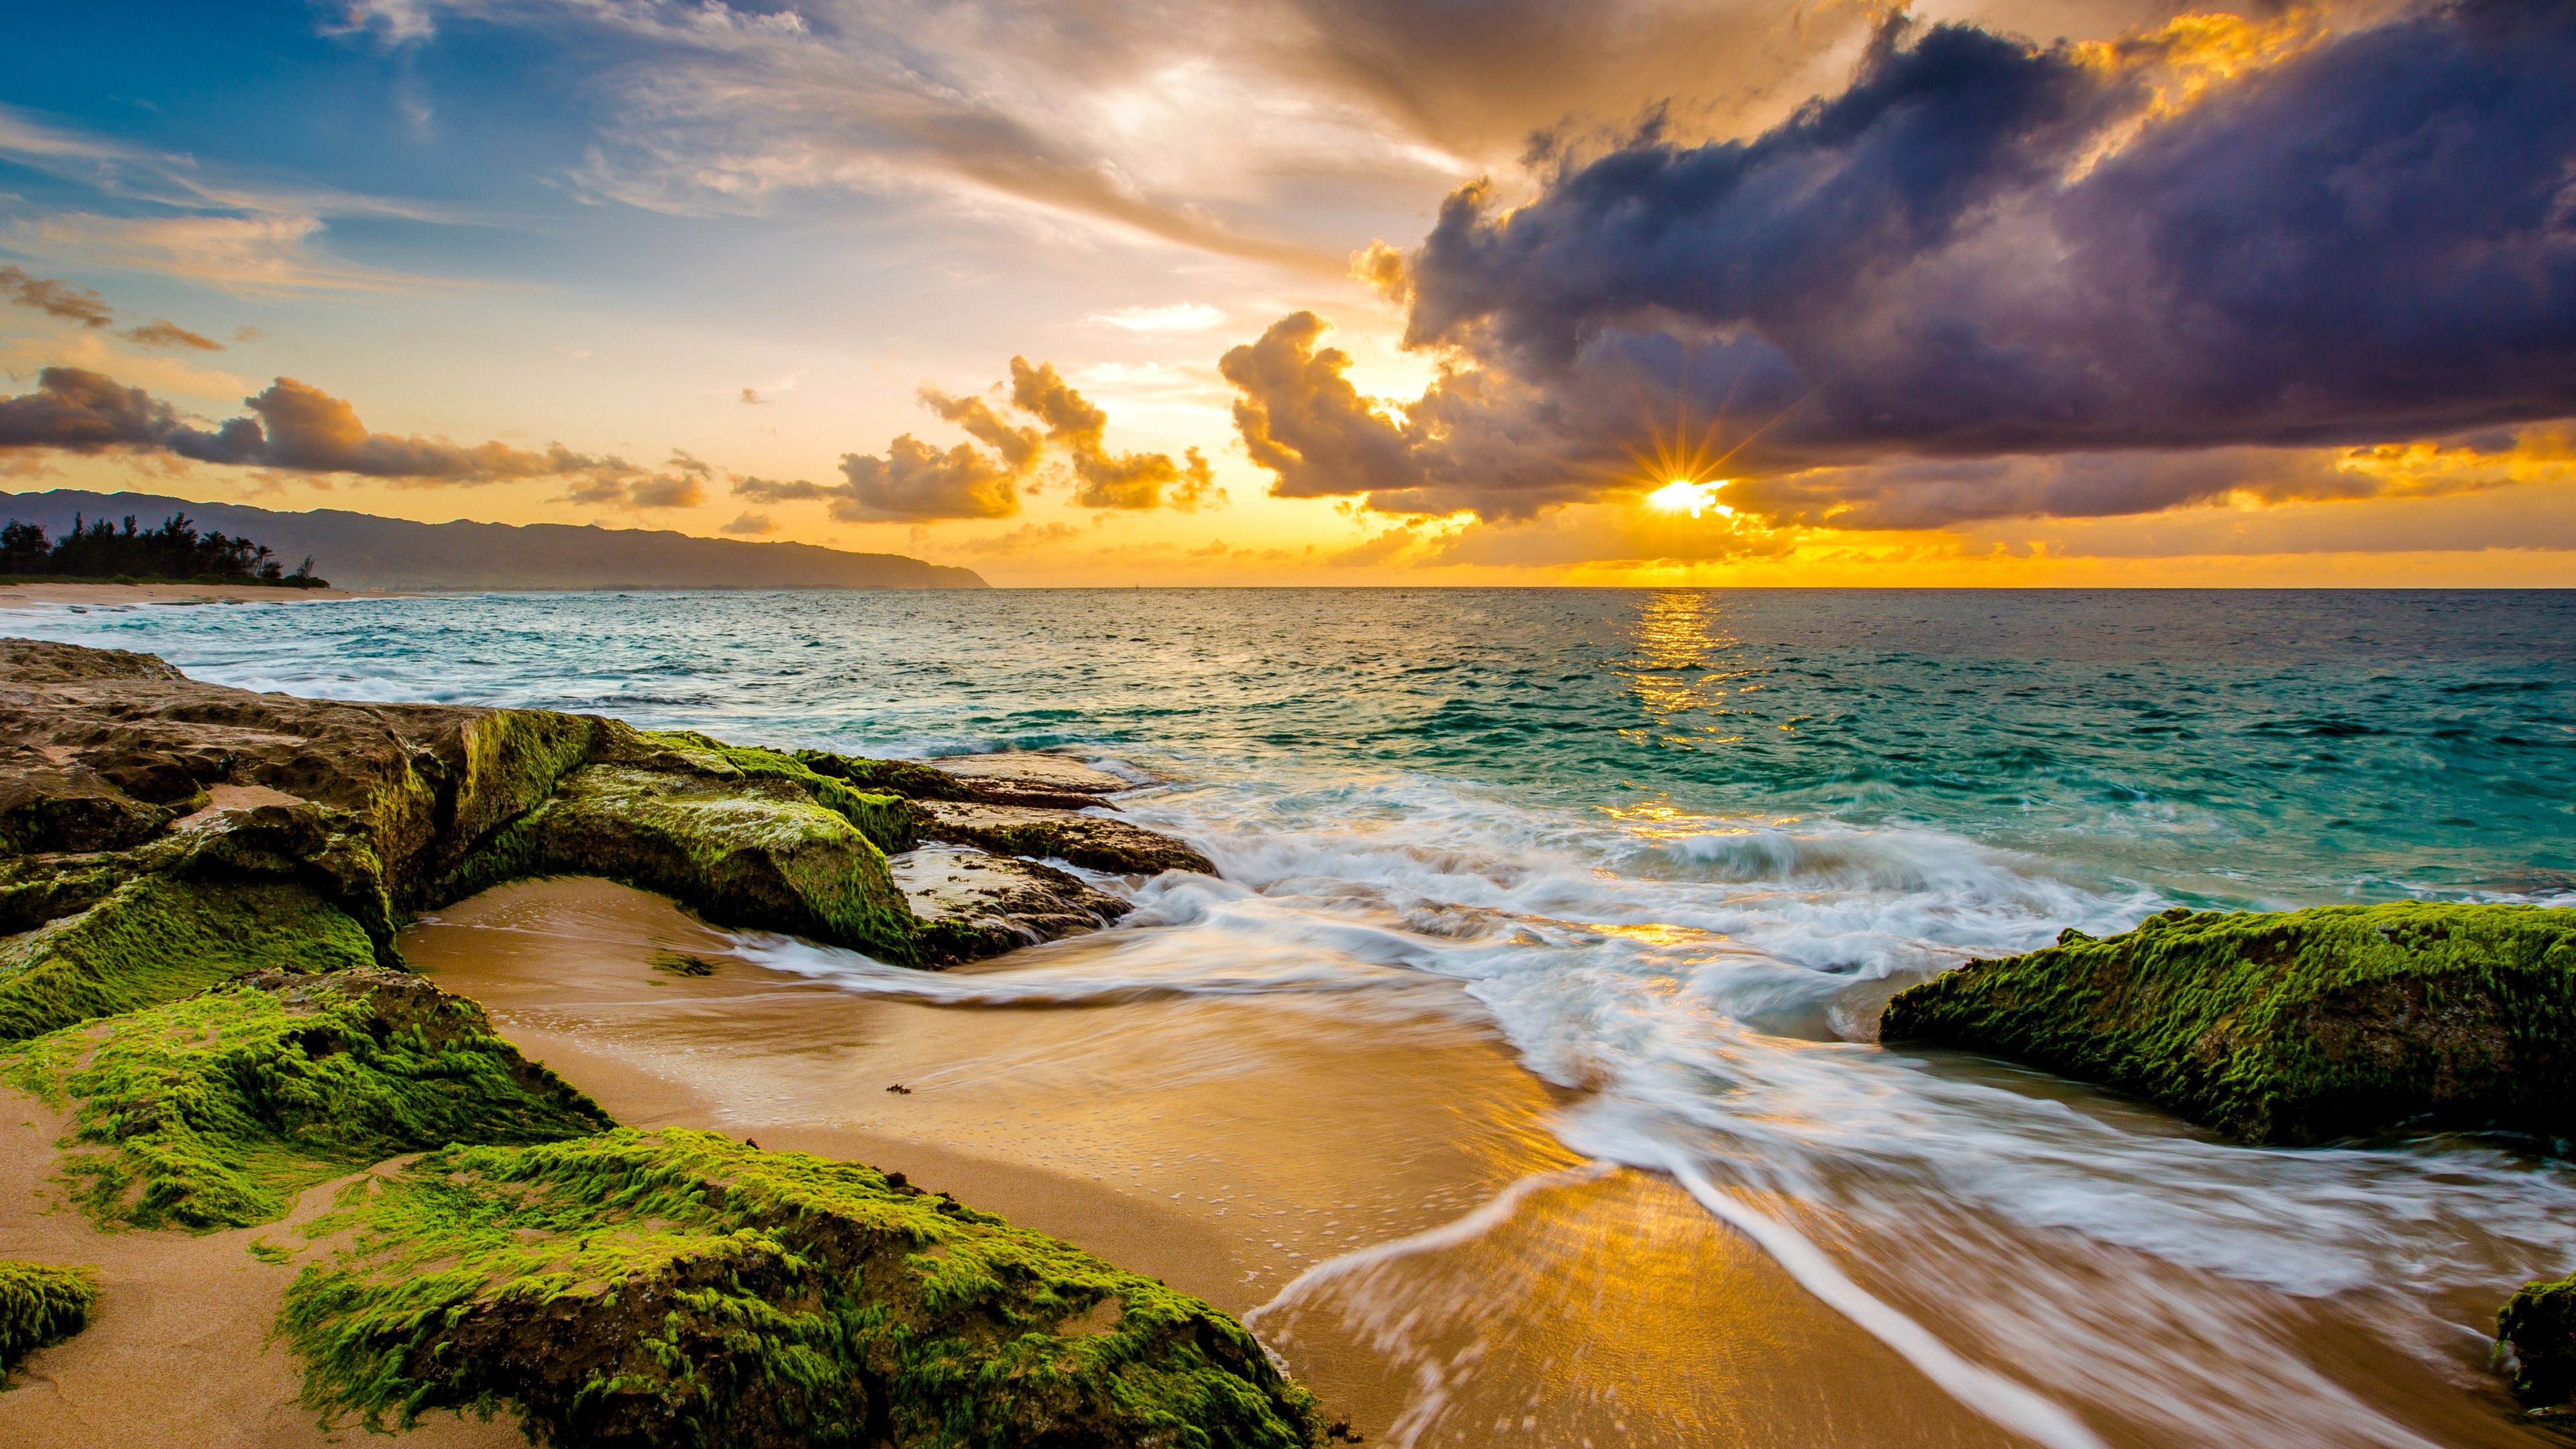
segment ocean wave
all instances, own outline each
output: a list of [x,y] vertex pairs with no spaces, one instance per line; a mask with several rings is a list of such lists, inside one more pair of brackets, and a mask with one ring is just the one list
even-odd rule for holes
[[[2450,1294],[2490,1294],[2554,1264],[2576,1204],[2576,1177],[2473,1142],[2293,1152],[2228,1145],[2106,1093],[1952,1054],[1890,1051],[1833,1040],[1832,1007],[1879,982],[2047,942],[2064,926],[2116,931],[2171,902],[2141,885],[2079,886],[2040,860],[1923,828],[1549,814],[1443,782],[1388,777],[1360,790],[1177,790],[1136,807],[1139,820],[1204,841],[1233,880],[1202,885],[1169,876],[1138,891],[1139,918],[1184,939],[1210,964],[1269,949],[1457,980],[1539,1075],[1588,1094],[1558,1120],[1558,1136],[1584,1155],[1667,1173],[1816,1292],[1982,1414],[2028,1439],[2071,1446],[2098,1442],[2063,1403],[2099,1403],[2180,1443],[2417,1446],[2420,1437],[2302,1359],[2283,1301],[2365,1297],[2412,1353],[2459,1332],[2439,1316]],[[1906,1295],[1864,1289],[1838,1264],[1855,1254],[1914,1288]],[[2212,1368],[2210,1343],[2241,1368]]]

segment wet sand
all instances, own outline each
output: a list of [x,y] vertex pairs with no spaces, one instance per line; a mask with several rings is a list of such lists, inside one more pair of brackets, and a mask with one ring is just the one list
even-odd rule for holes
[[[511,885],[442,911],[404,934],[404,955],[443,986],[483,1000],[503,1031],[632,1124],[703,1126],[778,1147],[864,1160],[1061,1237],[1253,1319],[1297,1374],[1374,1442],[1489,1443],[1507,1434],[1541,1444],[1990,1446],[2014,1442],[1799,1288],[1767,1258],[1658,1176],[1589,1170],[1546,1133],[1543,1118],[1567,1098],[1516,1066],[1503,1043],[1460,1012],[1360,1016],[1330,998],[1170,999],[1052,1007],[940,1007],[870,998],[727,956],[731,943],[658,898],[592,880]],[[1259,1312],[1292,1279],[1332,1257],[1447,1228],[1518,1181],[1558,1173],[1486,1230],[1398,1255]],[[974,970],[998,973],[1114,948],[1114,936],[1044,946]],[[657,950],[696,955],[717,969],[697,978],[653,969]]]

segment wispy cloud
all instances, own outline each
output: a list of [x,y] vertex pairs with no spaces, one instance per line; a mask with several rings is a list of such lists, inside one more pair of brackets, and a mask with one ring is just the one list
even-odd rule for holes
[[432,288],[486,285],[454,279],[388,271],[339,258],[320,243],[326,223],[312,214],[276,214],[257,216],[118,216],[67,212],[20,224],[6,233],[9,246],[22,252],[91,267],[167,275],[201,283],[244,298],[276,298],[339,293],[396,293]]
[[1060,521],[1046,524],[1025,524],[1002,534],[962,541],[949,546],[946,552],[980,556],[1017,556],[1057,550],[1085,536],[1080,528]]
[[1178,17],[1155,0],[1111,0],[1079,7],[998,7],[919,0],[819,0],[771,12],[675,0],[360,0],[343,23],[395,43],[432,43],[444,15],[548,34],[585,56],[614,112],[571,179],[599,197],[689,215],[776,212],[859,192],[1019,208],[1198,250],[1337,277],[1343,248],[1314,241],[1313,178],[1412,188],[1454,180],[1519,154],[1533,129],[1628,119],[1645,97],[1671,97],[1668,113],[1700,115],[1759,96],[1849,34],[1862,17],[1857,5],[1801,6],[1792,20],[1756,0],[1610,0],[1591,6],[1500,0],[1467,21],[1447,0],[1211,0]]
[[92,189],[104,205],[16,222],[5,234],[5,245],[27,255],[76,266],[157,273],[202,282],[241,296],[275,297],[340,292],[386,292],[475,284],[372,267],[334,255],[325,244],[329,217],[366,217],[449,223],[465,219],[444,209],[396,198],[317,187],[279,187],[242,184],[213,175],[191,155],[141,147],[41,121],[0,105],[0,156]]
[[1229,314],[1208,304],[1183,302],[1160,306],[1136,306],[1089,314],[1085,321],[1131,333],[1154,335],[1205,332],[1223,324]]
[[150,348],[213,351],[227,350],[224,344],[164,319],[155,318],[146,323],[125,329],[120,335],[139,346]]

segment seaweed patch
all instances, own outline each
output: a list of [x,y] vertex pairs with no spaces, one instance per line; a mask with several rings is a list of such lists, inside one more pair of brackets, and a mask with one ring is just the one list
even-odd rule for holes
[[275,1221],[303,1188],[389,1157],[459,1141],[528,1142],[588,1134],[613,1124],[594,1103],[493,1034],[480,1006],[405,973],[364,967],[323,975],[268,971],[189,999],[111,1018],[101,1026],[62,1031],[0,1052],[0,1080],[74,1109],[59,1174],[73,1201],[103,1226],[208,1230]]
[[2410,902],[2272,913],[2162,912],[2132,931],[2096,940],[2068,931],[2056,945],[2016,958],[1972,963],[1895,995],[1882,1016],[1881,1040],[1939,1042],[1982,1050],[2137,1094],[2240,1140],[2299,1145],[2389,1130],[2500,1130],[2556,1140],[2566,1132],[2565,1104],[2576,1097],[2576,908]]
[[14,1368],[30,1351],[63,1341],[85,1329],[99,1292],[97,1269],[88,1266],[66,1267],[19,1261],[0,1261],[0,1373]]
[[348,1246],[307,1268],[289,1289],[279,1328],[307,1363],[306,1402],[374,1427],[407,1425],[427,1409],[518,1410],[540,1441],[564,1444],[870,1445],[1155,1444],[1221,1449],[1294,1449],[1319,1442],[1323,1427],[1312,1398],[1280,1373],[1241,1325],[1196,1299],[862,1165],[757,1149],[708,1132],[624,1130],[549,1146],[446,1148],[387,1179],[372,1179],[307,1232],[348,1235]]

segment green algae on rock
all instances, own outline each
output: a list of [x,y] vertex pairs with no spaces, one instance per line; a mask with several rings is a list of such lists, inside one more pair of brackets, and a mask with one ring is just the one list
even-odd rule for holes
[[61,1176],[75,1202],[104,1226],[214,1228],[254,1225],[281,1217],[300,1189],[395,1155],[466,1141],[522,1143],[589,1134],[614,1124],[591,1101],[493,1034],[481,1007],[410,974],[371,966],[362,958],[328,974],[265,970],[204,994],[46,1036],[0,1051],[0,1079],[42,1098],[74,1105],[72,1129],[62,1145]]
[[347,1233],[348,1247],[306,1269],[288,1290],[278,1327],[307,1363],[307,1403],[378,1426],[439,1408],[520,1410],[532,1438],[559,1445],[848,1446],[1188,1446],[1192,1449],[1297,1449],[1321,1438],[1313,1399],[1280,1373],[1241,1325],[1202,1302],[862,1165],[757,1149],[712,1134],[665,1129],[523,1148],[449,1148],[366,1185],[307,1233]]
[[2512,1390],[2522,1400],[2537,1407],[2576,1406],[2576,1275],[2555,1282],[2535,1281],[2518,1290],[2497,1314],[2497,1357],[2509,1369]]
[[443,893],[463,894],[529,875],[595,875],[668,895],[714,922],[797,933],[833,944],[855,946],[904,964],[917,962],[919,928],[889,876],[884,854],[841,813],[818,804],[789,783],[771,779],[723,780],[686,773],[604,764],[585,767],[566,780],[555,798],[502,829],[484,849],[466,860]]
[[2057,945],[2011,959],[1973,962],[1894,996],[1881,1018],[1881,1039],[1962,1045],[2134,1093],[2238,1139],[2298,1146],[2394,1128],[2506,1130],[2560,1140],[2568,1133],[2566,1103],[2576,1099],[2576,908],[2414,902],[2268,913],[2166,912],[2123,934],[2096,940],[2068,930]]
[[816,773],[850,783],[857,788],[894,794],[912,800],[976,800],[984,797],[975,785],[931,766],[911,761],[879,760],[805,749],[794,752],[794,759]]
[[885,854],[899,853],[917,844],[918,813],[899,793],[853,787],[846,776],[811,769],[803,751],[793,755],[763,748],[729,745],[693,731],[637,731],[611,723],[607,737],[593,755],[596,762],[681,770],[715,779],[770,780],[786,782],[815,803],[838,813]]
[[0,1261],[0,1371],[11,1369],[29,1352],[67,1339],[85,1329],[98,1294],[97,1269],[88,1266],[66,1267],[18,1261]]
[[198,991],[244,972],[263,969],[318,972],[368,966],[376,960],[372,944],[357,922],[303,885],[277,882],[213,882],[141,874],[78,913],[0,941],[0,1038],[30,1038],[95,1017],[147,1007]]

